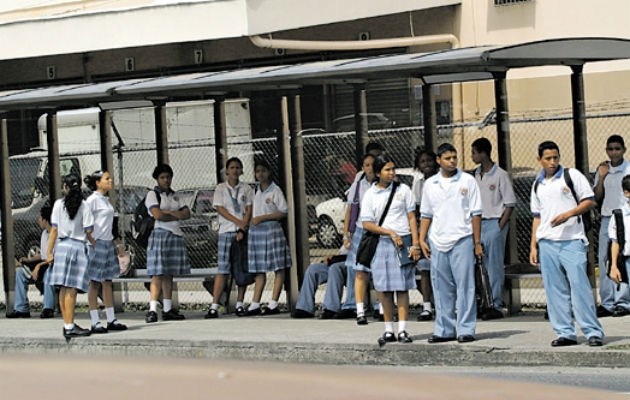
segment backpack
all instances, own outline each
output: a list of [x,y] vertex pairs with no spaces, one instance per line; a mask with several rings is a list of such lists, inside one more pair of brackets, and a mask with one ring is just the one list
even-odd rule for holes
[[[592,230],[593,224],[590,210],[585,213],[581,215],[577,216],[579,222],[583,222],[584,231],[586,235]],[[580,204],[580,201],[577,196],[572,179],[569,173],[569,168],[564,168],[563,175],[565,182],[567,186],[571,191],[572,195],[576,202],[576,206]],[[534,191],[537,195],[537,190],[540,182],[537,178],[534,184]]]
[[[625,265],[625,263],[628,257],[623,255],[623,250],[625,246],[625,228],[623,220],[623,214],[621,209],[615,209],[613,212],[613,217],[615,218],[617,239],[619,246],[619,251],[617,259],[617,266],[620,272],[622,282],[628,283],[629,279]],[[607,274],[609,278],[612,264],[611,250],[612,240],[608,239],[607,262]]]
[[[146,207],[145,203],[147,195],[137,204],[134,213],[132,226],[134,230],[133,235],[135,242],[141,247],[146,249],[148,245],[148,240],[154,228],[155,220]],[[161,196],[159,192],[154,189],[157,198],[158,206],[159,208],[161,201]]]

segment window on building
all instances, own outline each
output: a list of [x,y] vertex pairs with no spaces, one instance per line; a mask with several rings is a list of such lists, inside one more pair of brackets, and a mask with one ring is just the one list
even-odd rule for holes
[[496,6],[511,5],[528,2],[533,2],[533,0],[494,0],[494,5]]

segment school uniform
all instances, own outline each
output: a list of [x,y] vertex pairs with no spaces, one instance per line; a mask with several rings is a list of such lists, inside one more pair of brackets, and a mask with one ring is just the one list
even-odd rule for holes
[[[603,186],[604,188],[604,196],[601,208],[601,222],[599,235],[598,259],[601,272],[603,266],[607,265],[608,254],[607,249],[609,226],[612,219],[612,210],[617,209],[621,209],[626,203],[626,199],[622,189],[621,182],[624,177],[630,174],[630,163],[625,160],[618,166],[614,167],[609,165],[608,173],[604,178]],[[617,285],[609,278],[606,273],[599,273],[599,290],[601,301],[601,305],[607,310],[611,312],[618,306],[630,309],[630,291],[627,284],[620,285],[617,291]],[[599,174],[595,174],[594,187],[597,185],[599,180]]]
[[[363,225],[361,220],[357,217],[355,231],[352,236],[351,245],[346,260],[346,266],[352,270],[352,276],[356,275],[356,271],[361,271],[370,272],[369,266],[364,266],[356,262],[357,250],[362,237],[364,233]],[[367,191],[372,185],[367,180],[363,173],[363,177],[359,180],[356,180],[349,189],[347,197],[347,206],[349,207],[355,202],[360,205]],[[360,185],[358,198],[355,199],[356,185]],[[354,282],[352,284],[354,287]]]
[[481,176],[481,166],[476,169],[474,175],[479,187],[482,203],[482,217],[481,240],[484,250],[484,261],[490,280],[494,304],[494,308],[500,311],[503,305],[502,294],[505,277],[504,265],[505,247],[508,230],[508,223],[500,230],[499,222],[506,208],[516,206],[516,199],[511,181],[507,172],[501,168],[495,163],[491,170]]
[[[416,288],[415,277],[415,263],[411,262],[401,265],[397,249],[390,237],[381,235],[373,258],[370,265],[375,289],[380,292],[405,291]],[[409,187],[401,183],[396,189],[390,207],[381,227],[393,231],[401,237],[410,236],[411,232],[407,213],[415,211],[415,201]],[[365,222],[371,222],[378,225],[393,188],[393,183],[384,189],[373,184],[366,193],[361,203],[360,221]],[[408,248],[400,251],[408,252]]]
[[[256,225],[250,226],[248,233],[248,269],[250,273],[264,273],[289,268],[291,267],[291,261],[290,252],[280,222],[276,220],[271,221],[265,221]],[[270,214],[278,212],[287,213],[288,209],[286,200],[281,190],[273,181],[264,192],[258,187],[254,196],[253,205],[253,217]]]
[[[625,266],[629,277],[630,275],[630,209],[627,202],[621,207],[623,217],[625,240],[624,248],[619,250],[619,257],[622,254],[627,257],[625,264]],[[607,233],[611,240],[616,242],[618,241],[616,227],[616,220],[612,218],[608,228],[608,232]],[[627,309],[630,308],[630,303],[626,301],[627,302],[620,301],[617,305]],[[625,287],[626,291],[628,288],[628,284],[624,283],[620,283],[620,286]],[[600,274],[608,275],[601,268],[600,270]],[[611,282],[615,282],[611,280]]]
[[431,281],[434,294],[436,315],[435,319],[434,336],[446,338],[469,335],[474,336],[476,325],[476,309],[474,267],[475,262],[472,217],[482,215],[481,198],[478,185],[472,176],[459,169],[453,177],[444,177],[441,172],[427,179],[423,191],[421,207],[421,217],[431,219],[429,242],[431,250]]
[[[247,207],[252,205],[254,194],[253,189],[247,184],[240,182],[233,188],[227,182],[218,184],[214,192],[213,207],[223,207],[229,213],[237,218],[243,220]],[[223,274],[231,274],[230,253],[230,249],[233,242],[238,233],[239,227],[231,221],[219,214],[218,257],[218,273]]]
[[[16,271],[16,280],[14,306],[14,310],[18,312],[29,312],[29,303],[27,295],[28,290],[28,286],[31,282],[24,273],[23,268],[18,268]],[[45,283],[44,288],[43,309],[54,309],[54,289],[51,285]],[[41,256],[40,261],[45,261],[49,240],[49,233],[47,230],[43,230],[40,239],[40,246]],[[47,268],[42,282],[47,282],[51,269],[52,268]]]
[[[165,221],[155,220],[154,229],[149,238],[147,250],[147,275],[152,276],[170,275],[168,276],[186,275],[190,274],[190,266],[188,260],[182,231],[179,220],[171,221]],[[153,190],[148,192],[144,203],[152,217],[151,209],[158,207],[162,210],[173,211],[183,210],[188,207],[184,201],[175,191],[163,192],[156,186]],[[158,204],[156,191],[160,196],[160,203]]]
[[88,264],[88,253],[92,247],[88,244],[85,232],[93,229],[94,219],[87,203],[82,201],[77,213],[72,221],[65,208],[64,202],[65,198],[57,200],[54,204],[51,216],[51,225],[57,228],[58,241],[55,245],[54,252],[54,262],[52,270],[45,283],[54,286],[60,286],[74,288],[82,293],[87,291],[89,287],[89,280],[87,272]]
[[96,244],[94,251],[90,255],[88,270],[88,276],[91,281],[99,282],[110,281],[119,275],[120,271],[117,254],[113,240],[114,239],[112,231],[115,211],[108,197],[105,196],[98,192],[93,192],[86,201],[94,218],[94,229],[92,235],[95,240]]
[[[419,210],[421,206],[422,197],[422,193],[425,181],[425,177],[421,177],[415,181],[413,187],[412,191],[414,195],[416,202],[416,209]],[[421,271],[430,271],[430,261],[425,258],[421,258],[417,263],[416,268]],[[418,232],[420,232],[420,225],[418,222]]]
[[[531,210],[534,217],[540,217],[540,223],[535,233],[539,249],[538,256],[547,299],[547,309],[550,322],[558,337],[573,340],[577,340],[577,332],[572,319],[571,307],[575,318],[586,338],[596,337],[604,338],[603,330],[596,316],[595,305],[586,271],[588,243],[580,217],[573,217],[560,225],[552,227],[551,222],[555,217],[576,207],[577,203],[564,179],[564,169],[561,165],[555,175],[547,179],[544,170],[538,178],[538,188],[534,182],[531,193]],[[593,199],[594,195],[587,178],[575,169],[569,170],[577,197],[582,201]]]

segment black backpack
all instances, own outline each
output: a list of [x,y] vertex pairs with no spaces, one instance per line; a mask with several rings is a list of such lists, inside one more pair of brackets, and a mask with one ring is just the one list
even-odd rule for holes
[[[617,241],[619,245],[619,251],[617,259],[617,266],[621,275],[621,282],[628,283],[629,279],[625,265],[625,263],[628,257],[623,255],[623,250],[625,246],[625,229],[623,219],[623,214],[621,209],[612,210],[616,225],[616,229]],[[611,249],[612,240],[608,239],[607,270],[607,274],[609,278],[612,264]]]
[[[146,249],[148,245],[149,236],[150,236],[154,228],[155,220],[146,207],[145,203],[146,199],[146,195],[137,205],[134,212],[133,226],[134,230],[133,235],[134,239],[139,246]],[[159,192],[154,189],[157,198],[158,206],[159,208],[161,201],[161,196]]]

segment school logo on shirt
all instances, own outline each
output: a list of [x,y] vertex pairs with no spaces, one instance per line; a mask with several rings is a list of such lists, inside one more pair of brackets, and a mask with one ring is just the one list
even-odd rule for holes
[[490,186],[489,184],[489,188],[490,190],[494,190],[496,189],[496,185],[492,184]]
[[562,191],[564,194],[568,194],[570,191],[571,190],[567,187],[565,185],[562,189]]
[[268,198],[264,201],[268,204],[270,204],[272,201],[272,199],[270,198]]
[[401,200],[403,198],[402,194],[398,193],[395,195],[396,199]]
[[465,196],[466,194],[467,196],[468,190],[467,188],[466,188],[462,188],[461,190],[461,194]]

